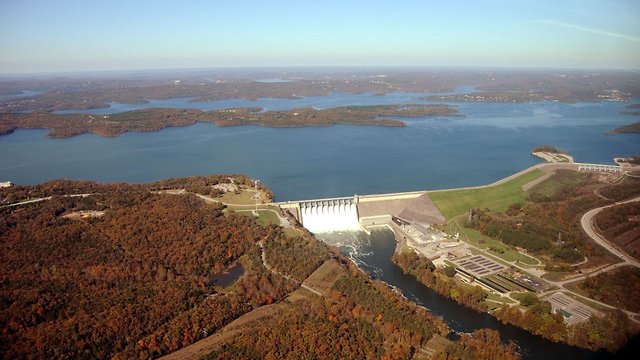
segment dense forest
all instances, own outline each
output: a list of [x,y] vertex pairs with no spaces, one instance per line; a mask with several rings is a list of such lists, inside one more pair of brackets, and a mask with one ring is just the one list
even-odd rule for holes
[[640,178],[635,177],[625,176],[619,184],[611,185],[598,190],[599,194],[603,196],[612,201],[619,201],[628,199],[634,196],[640,195]]
[[458,342],[454,344],[444,351],[434,355],[432,360],[446,360],[467,359],[468,354],[472,354],[472,359],[477,360],[511,360],[520,358],[517,353],[515,344],[511,343],[505,348],[502,344],[499,333],[496,331],[485,329],[479,329],[470,334],[463,334]]
[[[424,358],[426,340],[432,337],[434,333],[442,333],[448,328],[440,319],[436,318],[423,308],[416,306],[379,281],[373,281],[349,262],[343,264],[348,270],[348,274],[336,281],[325,297],[309,297],[297,302],[277,317],[255,324],[225,342],[204,358],[209,360],[236,359],[398,359]],[[481,354],[500,354],[493,359],[519,359],[513,345],[504,346],[496,332],[489,332],[463,336],[461,340],[434,356],[439,359],[491,359]]]
[[546,301],[537,301],[524,304],[524,312],[522,307],[504,305],[492,314],[502,322],[512,324],[554,341],[559,341],[592,350],[605,349],[611,352],[616,352],[628,343],[636,333],[636,330],[626,314],[618,310],[607,312],[604,317],[592,316],[588,321],[572,325],[565,325],[560,314],[550,312],[552,306]]
[[[0,208],[0,292],[2,333],[0,337],[1,358],[83,358],[146,359],[165,355],[208,337],[240,317],[250,315],[254,310],[276,305],[282,308],[278,314],[247,325],[235,336],[212,351],[208,358],[259,358],[274,359],[307,357],[324,358],[410,358],[420,351],[433,334],[447,335],[449,330],[444,322],[389,288],[385,283],[374,281],[338,253],[303,232],[303,236],[289,237],[277,225],[258,226],[254,218],[225,211],[223,205],[209,204],[192,194],[174,195],[157,193],[157,189],[211,186],[229,176],[176,179],[141,185],[118,184],[104,185],[91,182],[57,181],[38,186],[18,187],[2,192],[6,198],[52,197],[36,203]],[[338,263],[339,275],[321,296],[303,292],[300,283],[329,259]],[[501,353],[508,349],[501,343],[468,338],[451,349],[451,354]],[[228,287],[214,286],[213,277],[238,263],[243,265],[244,273]],[[77,197],[64,196],[70,194],[91,194]],[[262,256],[274,270],[265,267]],[[241,183],[249,180],[233,176]]]
[[[241,296],[212,297],[217,291],[207,285],[210,276],[225,269],[242,257],[257,253],[255,243],[267,235],[251,218],[235,215],[224,216],[221,206],[208,205],[193,196],[156,196],[140,186],[98,186],[99,194],[83,198],[56,197],[51,200],[12,209],[3,209],[0,219],[0,235],[2,250],[2,310],[0,320],[4,325],[2,353],[11,359],[31,354],[36,357],[115,357],[129,358],[140,353],[139,341],[159,331],[158,352],[170,351],[193,341],[198,335],[189,320],[181,321],[185,314],[208,313],[209,317],[200,318],[201,326],[213,330],[243,313],[272,299],[279,299],[289,290],[286,283],[259,272],[243,278],[240,285],[252,290]],[[104,210],[104,215],[83,220],[72,220],[63,216],[76,210]]]
[[[60,196],[64,196],[84,194],[99,194],[104,188],[104,186],[94,181],[62,180],[54,180],[38,185],[26,185],[4,188],[0,188],[0,205],[7,205],[16,203],[24,200]],[[165,179],[151,183],[137,185],[140,187],[150,191],[155,191],[180,189],[184,189],[188,192],[211,196],[219,196],[222,192],[214,186],[218,184],[230,184],[232,180],[236,185],[251,187],[255,186],[253,180],[238,174],[232,174],[230,175],[216,175],[198,176],[186,178],[175,178]],[[257,183],[258,189],[267,194],[267,197],[272,198],[273,194],[267,187],[260,183]],[[130,186],[126,184],[110,184],[109,189],[121,188],[126,190]]]
[[626,253],[635,258],[640,260],[640,202],[629,202],[631,203],[622,204],[603,209],[595,218],[595,224],[604,237],[624,249]]
[[635,312],[640,312],[640,269],[632,266],[626,266],[590,277],[588,277],[577,286],[590,297],[608,304]]
[[397,265],[407,274],[415,276],[420,282],[442,295],[452,299],[460,304],[480,312],[487,311],[488,307],[485,301],[487,294],[480,286],[466,285],[454,280],[452,276],[456,273],[443,269],[437,268],[427,259],[418,255],[412,250],[407,250],[394,254],[392,261]]

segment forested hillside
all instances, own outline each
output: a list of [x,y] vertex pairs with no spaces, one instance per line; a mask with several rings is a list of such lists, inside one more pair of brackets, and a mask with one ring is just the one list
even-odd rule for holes
[[[266,358],[409,358],[419,353],[434,333],[447,335],[449,329],[443,321],[403,297],[379,281],[373,281],[347,260],[306,232],[294,238],[275,225],[259,226],[253,217],[226,211],[222,204],[208,204],[197,196],[184,193],[177,195],[158,193],[159,189],[190,188],[205,192],[219,181],[228,181],[226,176],[168,180],[144,185],[115,184],[106,185],[90,182],[59,181],[1,191],[2,195],[13,200],[37,197],[45,198],[37,202],[0,208],[0,292],[2,332],[0,336],[0,357],[8,359],[35,358],[113,358],[118,359],[153,358],[168,354],[208,337],[243,315],[251,317],[254,310],[277,303],[279,311],[260,321],[246,324],[238,335],[211,350],[209,358],[226,358],[238,356]],[[245,272],[228,287],[216,286],[214,278],[236,264],[241,264]],[[312,278],[309,283],[323,292],[300,288],[301,282]],[[450,351],[471,353],[479,349],[459,346]],[[237,177],[235,181],[245,183],[249,179]]]

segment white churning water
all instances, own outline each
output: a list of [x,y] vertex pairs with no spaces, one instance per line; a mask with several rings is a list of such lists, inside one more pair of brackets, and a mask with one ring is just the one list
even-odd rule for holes
[[362,230],[358,220],[358,214],[356,205],[353,198],[341,198],[339,199],[329,199],[313,201],[306,201],[300,202],[300,208],[303,226],[313,233],[322,233],[338,231]]

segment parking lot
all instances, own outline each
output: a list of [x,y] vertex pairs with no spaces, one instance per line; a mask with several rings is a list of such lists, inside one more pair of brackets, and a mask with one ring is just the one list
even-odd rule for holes
[[599,314],[598,311],[562,293],[558,292],[545,299],[550,302],[553,310],[560,310],[564,317],[566,323],[571,324],[579,323],[588,320],[593,314]]

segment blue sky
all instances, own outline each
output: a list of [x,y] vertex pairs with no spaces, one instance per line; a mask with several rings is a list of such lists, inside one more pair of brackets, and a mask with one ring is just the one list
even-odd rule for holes
[[302,1],[150,1],[0,0],[0,73],[248,66],[459,66],[556,67],[640,69],[640,3],[636,0],[609,0],[425,1],[327,0],[310,2]]

